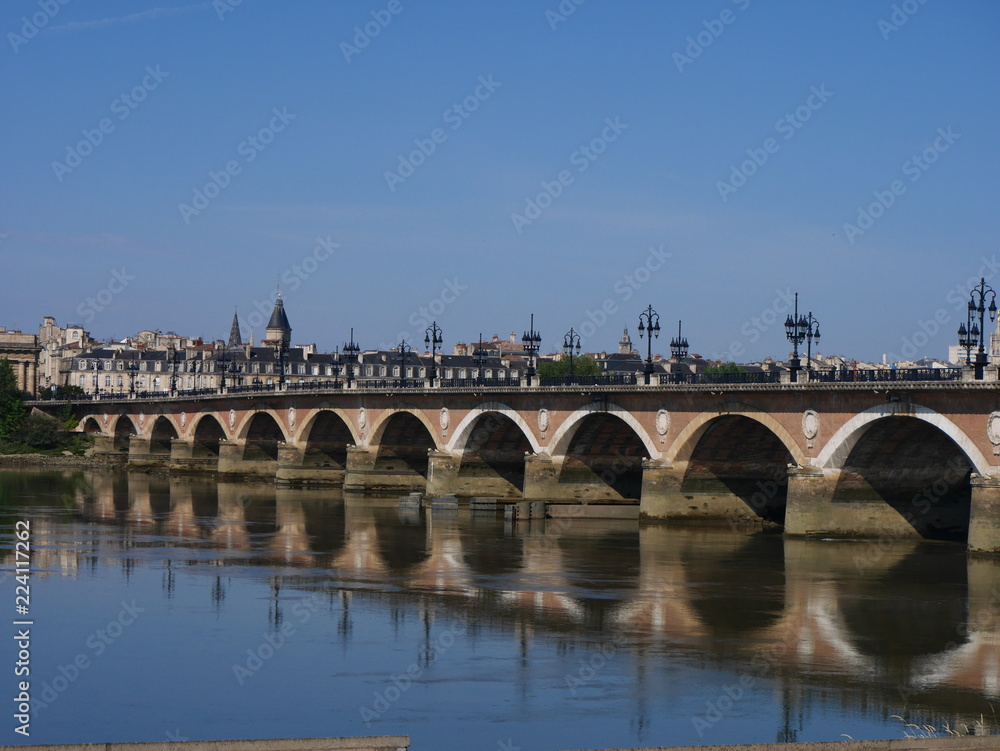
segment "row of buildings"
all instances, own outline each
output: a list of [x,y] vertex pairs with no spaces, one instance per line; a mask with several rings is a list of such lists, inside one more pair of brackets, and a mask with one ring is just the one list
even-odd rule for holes
[[[290,385],[329,381],[423,379],[434,377],[455,383],[473,379],[499,385],[523,383],[529,364],[528,353],[513,333],[507,339],[495,335],[488,341],[455,344],[452,354],[393,350],[318,351],[315,344],[291,346],[291,325],[279,294],[261,343],[244,343],[238,318],[234,315],[228,340],[205,341],[147,329],[120,341],[95,341],[88,332],[78,325],[58,326],[54,318],[45,316],[37,335],[0,329],[0,356],[12,362],[20,389],[37,395],[61,386],[77,386],[89,395],[192,391],[216,391],[224,387],[269,388],[283,382]],[[634,348],[626,328],[615,353],[588,353],[606,374],[639,377],[645,361]],[[687,355],[686,348],[668,359],[654,355],[654,373],[697,373],[714,364],[698,355]],[[889,363],[873,364],[817,355],[810,364],[819,368],[889,367]],[[772,371],[788,368],[785,364],[769,359],[744,366],[749,370]],[[992,335],[991,361],[1000,361],[1000,334]],[[938,368],[945,363],[922,361],[908,364]],[[539,359],[562,359],[563,353],[539,354]]]

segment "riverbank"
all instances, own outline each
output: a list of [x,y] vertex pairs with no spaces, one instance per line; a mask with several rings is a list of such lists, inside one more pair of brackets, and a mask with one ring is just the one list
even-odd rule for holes
[[69,455],[25,454],[0,454],[0,469],[19,467],[31,467],[44,468],[48,467],[101,468],[108,467],[107,463],[89,456]]

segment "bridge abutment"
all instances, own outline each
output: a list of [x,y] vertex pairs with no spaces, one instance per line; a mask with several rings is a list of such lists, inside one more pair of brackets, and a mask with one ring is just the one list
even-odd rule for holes
[[968,547],[971,552],[1000,553],[1000,477],[989,477],[973,474],[971,480],[971,502]]
[[433,450],[428,452],[428,473],[426,489],[426,494],[430,497],[452,495],[459,495],[460,488],[458,480],[458,476],[461,458],[454,456],[449,452]]
[[347,491],[395,494],[416,491],[424,492],[427,488],[427,478],[407,464],[406,460],[398,457],[380,458],[377,448],[347,447],[347,467],[344,480],[344,487]]
[[690,516],[689,504],[681,492],[683,473],[672,466],[647,460],[643,462],[642,487],[640,502],[640,516],[649,519],[675,519]]
[[152,453],[150,439],[134,435],[130,437],[128,456],[128,466],[138,468],[150,468],[161,467],[165,469],[170,465],[171,457],[170,453]]

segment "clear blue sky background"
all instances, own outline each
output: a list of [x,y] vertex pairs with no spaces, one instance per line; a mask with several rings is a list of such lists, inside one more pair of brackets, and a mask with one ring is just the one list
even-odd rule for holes
[[[585,350],[613,349],[625,325],[635,333],[638,312],[651,302],[667,335],[681,318],[694,352],[740,360],[786,355],[783,290],[794,290],[822,322],[822,351],[869,359],[888,353],[943,356],[955,338],[969,278],[984,273],[1000,288],[997,244],[1000,5],[969,0],[896,3],[916,11],[894,30],[893,2],[618,2],[587,0],[559,20],[559,2],[399,0],[399,12],[357,53],[343,48],[390,3],[246,0],[223,14],[221,2],[69,2],[50,17],[37,0],[7,0],[0,9],[5,109],[0,217],[3,325],[34,332],[43,314],[84,325],[100,338],[154,327],[212,339],[227,336],[234,306],[262,334],[255,306],[268,309],[279,277],[296,343],[315,342],[325,351],[343,342],[351,325],[364,348],[423,338],[425,307],[444,329],[446,347],[482,333],[521,334],[532,311],[546,351],[557,349],[570,325],[583,332]],[[516,228],[511,217],[565,169],[573,179],[533,222]],[[199,214],[183,217],[180,207],[233,159],[241,169]],[[433,154],[390,190],[386,175],[437,127],[444,133]],[[896,179],[904,189],[862,235],[844,227]],[[104,117],[114,128],[70,173],[55,167]],[[720,184],[771,137],[773,151],[739,189],[721,196]],[[276,107],[295,116],[251,162],[245,140],[269,125]],[[602,135],[607,117],[628,126],[591,162],[573,152]],[[794,130],[775,124],[808,102],[812,88],[832,93]],[[477,92],[485,99],[460,122],[445,111]],[[125,119],[120,97],[145,81],[150,89]],[[33,16],[47,26],[31,38],[17,39]],[[908,161],[927,150],[935,162],[922,171]],[[316,238],[339,244],[329,259]],[[491,93],[480,86],[479,77],[500,83]],[[169,74],[157,84],[147,66]]]

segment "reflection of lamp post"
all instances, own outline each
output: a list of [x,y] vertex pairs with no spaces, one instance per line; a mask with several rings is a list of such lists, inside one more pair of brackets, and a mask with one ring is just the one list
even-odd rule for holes
[[[997,311],[995,290],[985,283],[985,278],[981,277],[980,284],[971,289],[967,312],[967,324],[960,325],[958,333],[960,346],[966,348],[966,364],[975,364],[975,378],[979,380],[983,379],[985,366],[989,360],[984,350],[985,334],[986,336],[984,314],[988,309],[991,323],[995,320]],[[972,361],[971,352],[973,347],[978,347],[974,362]],[[987,294],[990,298],[989,307],[984,306]]]
[[403,338],[397,348],[398,353],[399,352],[401,364],[400,365],[400,371],[401,387],[406,388],[406,357],[407,353],[412,351],[412,348]]
[[579,355],[581,347],[581,338],[579,334],[572,328],[564,335],[563,352],[569,356],[569,375],[571,378],[574,374],[574,367],[573,360],[575,347],[576,354]]
[[342,355],[345,365],[347,380],[347,387],[350,388],[354,372],[354,365],[359,359],[360,348],[353,338],[353,326],[350,330],[350,341],[344,344],[342,350]]
[[651,381],[651,377],[654,370],[651,353],[652,338],[657,337],[660,329],[658,312],[657,314],[649,304],[646,310],[641,313],[639,317],[638,331],[641,339],[645,335],[647,335],[647,357],[644,366],[644,381],[645,385],[650,385]]
[[426,329],[425,336],[425,345],[430,345],[431,349],[431,362],[429,374],[430,386],[434,386],[434,381],[437,376],[436,361],[436,353],[438,345],[441,345],[443,341],[442,336],[442,331],[435,321]]
[[530,386],[532,377],[537,373],[536,368],[537,354],[540,348],[541,336],[533,327],[533,312],[530,317],[529,331],[524,332],[522,338],[522,344],[527,355],[526,381],[528,386]]

